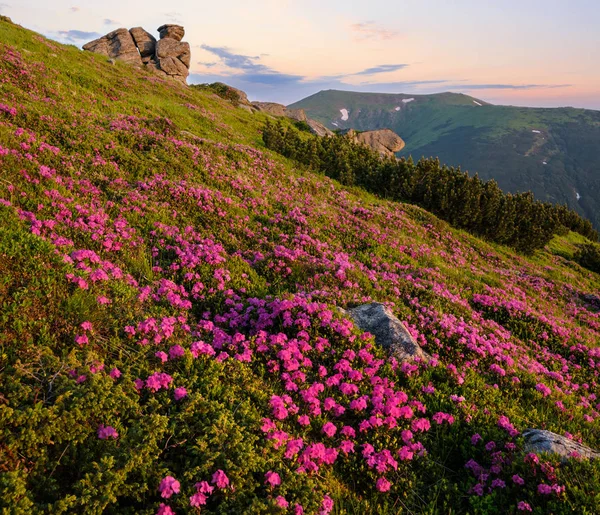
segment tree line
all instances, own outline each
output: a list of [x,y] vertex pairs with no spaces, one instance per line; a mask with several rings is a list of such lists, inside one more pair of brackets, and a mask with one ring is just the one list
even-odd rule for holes
[[537,201],[531,192],[512,194],[503,192],[494,180],[483,181],[477,175],[471,176],[457,168],[441,165],[438,158],[422,158],[416,163],[411,159],[382,158],[377,152],[364,145],[356,144],[344,136],[323,137],[309,135],[279,121],[275,122],[267,121],[263,131],[263,140],[266,147],[307,166],[345,185],[361,187],[383,198],[416,204],[431,212],[452,225],[494,242],[510,246],[519,251],[528,254],[545,246],[555,234],[563,234],[570,230],[577,232],[594,241],[599,238],[591,223],[566,206]]

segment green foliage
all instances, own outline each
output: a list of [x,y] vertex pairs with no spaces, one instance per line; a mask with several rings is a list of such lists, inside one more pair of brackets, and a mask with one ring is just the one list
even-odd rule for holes
[[348,186],[359,186],[384,198],[415,203],[447,221],[452,225],[492,241],[510,246],[526,254],[530,254],[548,244],[555,234],[563,234],[569,229],[596,241],[598,235],[589,222],[564,206],[557,206],[535,200],[531,192],[505,195],[494,181],[483,182],[477,175],[472,177],[458,169],[441,165],[438,159],[421,159],[416,165],[411,160],[381,159],[377,153],[342,136],[323,138],[302,135],[292,127],[287,127],[280,121],[274,123],[267,121],[263,133],[263,139],[267,147],[285,156],[300,162]]
[[241,99],[238,91],[231,87],[221,82],[214,82],[216,83],[195,84],[191,86],[193,88],[210,91],[214,93],[233,104],[234,106],[238,106]]
[[575,255],[574,258],[580,265],[596,273],[600,273],[600,245],[592,243],[588,243],[580,245],[578,250]]

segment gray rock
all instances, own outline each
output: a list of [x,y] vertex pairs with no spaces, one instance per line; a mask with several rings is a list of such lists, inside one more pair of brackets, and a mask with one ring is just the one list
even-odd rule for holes
[[406,143],[395,133],[389,129],[384,129],[361,132],[359,133],[352,129],[342,132],[346,137],[359,144],[365,145],[376,151],[383,157],[391,157],[395,156],[395,152],[402,150]]
[[528,429],[523,432],[523,436],[525,440],[524,448],[526,452],[557,454],[565,459],[574,456],[573,453],[580,457],[589,459],[600,458],[600,453],[586,446],[547,430],[532,429]]
[[183,63],[186,68],[186,77],[187,75],[187,69],[189,69],[191,57],[190,43],[177,41],[170,38],[162,39],[157,42],[155,50],[156,56],[159,60],[161,59],[170,57],[179,59]]
[[306,122],[307,121],[307,117],[305,111],[302,109],[294,109],[286,108],[285,115],[287,117],[294,120],[298,121],[302,121]]
[[266,113],[276,117],[281,117],[285,116],[286,110],[286,106],[277,103],[271,102],[263,102],[253,101],[252,106],[256,108],[258,111]]
[[325,126],[319,122],[313,119],[307,118],[306,122],[309,126],[313,134],[323,137],[329,136],[333,136],[333,132]]
[[141,27],[135,27],[129,31],[137,47],[142,58],[142,60],[151,58],[155,53],[156,42],[156,38],[151,34]]
[[429,357],[422,349],[399,319],[382,303],[373,302],[373,303],[363,305],[347,310],[347,313],[352,317],[358,328],[364,331],[371,333],[375,338],[375,342],[382,347],[389,350],[390,353],[400,360],[407,360],[418,357],[428,361]]
[[165,57],[158,60],[160,70],[173,78],[185,82],[186,79],[189,72],[186,66],[178,59],[174,57]]
[[164,24],[157,29],[160,35],[160,39],[168,38],[175,39],[176,41],[180,41],[184,38],[185,32],[184,27],[179,25],[173,24]]
[[135,65],[142,66],[142,62],[140,54],[131,35],[128,30],[124,28],[120,28],[84,45],[82,49],[100,54]]

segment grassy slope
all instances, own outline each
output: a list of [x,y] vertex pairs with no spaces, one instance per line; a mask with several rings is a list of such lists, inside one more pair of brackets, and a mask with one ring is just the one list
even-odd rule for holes
[[[260,148],[261,114],[251,115],[205,93],[162,82],[147,73],[48,41],[31,32],[0,21],[0,393],[0,505],[11,513],[64,512],[154,513],[163,501],[179,513],[188,512],[195,484],[224,469],[232,486],[213,492],[203,510],[218,512],[274,512],[278,494],[314,513],[330,493],[337,513],[515,511],[517,501],[526,501],[539,513],[566,511],[593,512],[598,506],[599,466],[574,461],[564,466],[547,458],[556,470],[524,462],[520,438],[497,426],[503,415],[520,431],[531,426],[569,433],[599,448],[597,398],[599,314],[582,296],[599,290],[600,279],[569,260],[577,236],[554,240],[548,250],[528,259],[454,230],[419,208],[385,202],[304,171]],[[368,428],[348,438],[358,450],[308,475],[295,473],[300,463],[274,444],[283,434],[261,430],[263,417],[271,417],[279,430],[335,450],[343,438],[322,435],[326,422],[358,428],[368,420],[376,397],[368,374],[393,382],[387,395],[405,393],[412,404],[398,419],[398,428]],[[349,328],[333,307],[372,300],[386,301],[439,362],[401,368]],[[360,374],[344,378],[368,398],[368,410],[351,409],[348,397],[331,384],[320,396],[346,407],[346,414],[311,414],[310,426],[299,425],[294,414],[277,420],[270,404],[271,396],[291,395],[287,408],[309,414],[309,408],[283,375],[292,362],[278,350],[292,348],[307,338],[313,348],[303,348],[302,376],[291,379],[301,389],[321,380],[317,366],[324,365],[330,376],[343,355]],[[463,468],[471,458],[488,470],[501,456],[503,489]],[[362,455],[365,443],[395,456],[399,466],[377,471]],[[181,481],[181,493],[164,500],[157,489],[166,475]],[[173,379],[167,389],[134,382],[165,372]],[[566,485],[566,493],[538,495],[537,483]],[[270,470],[280,473],[282,486],[264,487],[264,474]],[[119,438],[98,439],[99,425],[115,427]],[[374,482],[384,476],[393,483],[389,493],[378,493]],[[397,450],[413,444],[414,459],[399,460]],[[193,343],[202,340],[217,349],[218,360]],[[453,415],[453,424],[434,422],[436,412]],[[422,433],[412,425],[418,417],[433,425]],[[318,350],[319,338],[327,338],[334,352]],[[514,486],[510,478],[517,473],[526,479],[525,487]],[[173,388],[186,388],[188,396],[176,402]],[[498,455],[482,446],[491,440],[503,451]],[[274,341],[262,349],[255,334]],[[401,431],[412,427],[415,437],[403,440]],[[345,351],[360,349],[366,358],[354,358]],[[174,353],[164,364],[155,352]],[[547,397],[535,387],[543,383],[551,389]],[[369,357],[385,360],[374,369]],[[471,492],[481,482],[484,496]],[[476,432],[484,442],[469,443]],[[427,453],[417,456],[420,443]]]
[[[495,106],[465,95],[449,93],[419,96],[354,93],[330,90],[318,93],[292,105],[306,109],[308,114],[332,128],[334,122],[341,128],[352,127],[362,130],[390,127],[406,140],[406,146],[400,155],[416,157],[438,155],[443,162],[477,173],[484,179],[495,179],[504,190],[513,192],[532,190],[539,199],[566,204],[592,220],[596,226],[600,226],[600,183],[596,172],[600,164],[600,154],[596,151],[600,137],[600,112],[573,108],[548,109]],[[350,118],[345,122],[339,118],[342,107],[351,110]],[[404,98],[416,99],[406,105],[400,102]],[[401,111],[395,111],[396,106],[401,106]],[[577,199],[576,192],[580,193],[581,199]],[[474,100],[484,105],[477,106]]]

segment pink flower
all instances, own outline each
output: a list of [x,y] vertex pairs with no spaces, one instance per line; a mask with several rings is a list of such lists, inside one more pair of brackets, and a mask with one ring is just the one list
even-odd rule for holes
[[549,387],[542,383],[538,383],[535,388],[538,391],[545,397],[549,396],[551,394],[551,390]]
[[386,492],[390,490],[391,484],[388,480],[383,477],[382,477],[377,480],[376,485],[377,490],[381,492]]
[[298,417],[298,423],[303,426],[307,426],[310,425],[310,420],[308,416],[306,415],[302,415]]
[[527,511],[531,512],[532,510],[531,506],[526,502],[524,501],[520,501],[517,505],[518,510],[523,511]]
[[161,503],[157,512],[156,515],[175,515],[175,513],[169,506],[164,504],[165,503]]
[[478,442],[482,440],[482,436],[477,433],[471,437],[471,443],[472,445],[476,445]]
[[172,346],[169,350],[169,356],[171,359],[175,359],[183,357],[185,354],[185,350],[182,346],[177,344],[177,345]]
[[550,485],[544,484],[539,484],[537,489],[539,494],[548,495],[552,493],[552,488]]
[[110,372],[109,375],[111,378],[116,379],[120,378],[122,374],[118,368],[114,367]]
[[80,324],[80,326],[83,330],[87,331],[91,331],[93,328],[92,323],[88,321],[84,321],[84,322]]
[[325,495],[322,502],[321,507],[321,511],[320,509],[319,515],[326,515],[330,513],[333,509],[334,505],[333,499],[327,495]]
[[159,491],[162,497],[166,499],[171,497],[174,494],[178,494],[180,491],[180,483],[174,477],[170,476],[166,476],[161,482],[159,486]]
[[289,506],[289,502],[284,497],[280,495],[275,500],[276,505],[281,508],[286,508]]
[[104,296],[98,296],[96,300],[98,304],[103,305],[111,304],[112,302],[110,299]]
[[416,432],[424,432],[429,430],[431,426],[430,421],[424,418],[413,419],[411,426],[412,430]]
[[281,480],[280,477],[278,473],[272,471],[268,471],[265,475],[265,484],[269,484],[271,487],[275,487],[281,484]]
[[154,356],[160,359],[162,363],[164,363],[168,361],[168,356],[165,352],[161,351],[157,351]]
[[216,487],[220,489],[224,489],[228,487],[230,482],[227,476],[224,471],[219,469],[213,475],[211,481]]
[[88,339],[87,335],[83,334],[79,335],[76,335],[74,339],[77,344],[82,347],[83,346],[89,343],[89,339]]
[[524,479],[519,476],[519,475],[516,474],[512,476],[512,480],[514,484],[521,485],[522,485],[525,483]]
[[189,499],[190,501],[190,505],[195,507],[199,507],[206,504],[208,497],[202,493],[200,492],[196,492],[196,493],[192,495]]
[[99,439],[108,439],[110,438],[115,439],[119,436],[116,430],[111,426],[105,426],[102,424],[98,427],[97,434]]
[[194,487],[200,492],[209,495],[214,491],[214,487],[210,485],[207,481],[203,481],[195,484]]
[[332,423],[328,422],[322,426],[322,432],[328,436],[328,437],[332,437],[336,434],[337,430],[336,426]]
[[187,390],[183,387],[179,387],[174,390],[174,398],[177,402],[178,401],[186,397],[187,395]]

